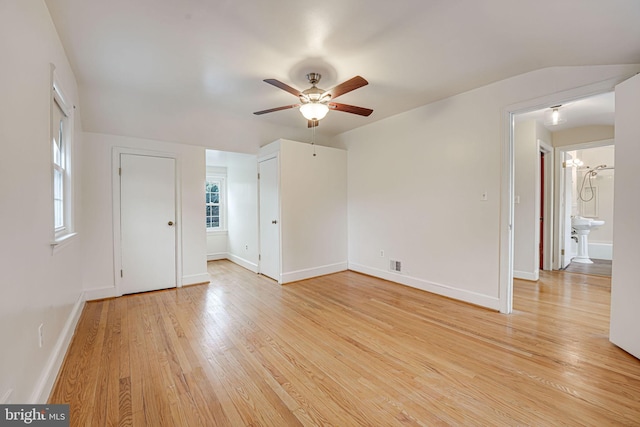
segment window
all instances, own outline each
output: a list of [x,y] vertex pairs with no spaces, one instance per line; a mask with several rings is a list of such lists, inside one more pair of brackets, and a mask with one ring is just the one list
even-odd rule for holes
[[71,111],[65,101],[65,97],[54,75],[53,80],[52,91],[51,116],[52,185],[54,241],[57,242],[73,234],[72,217],[71,162],[71,134],[72,128]]
[[208,231],[215,231],[224,230],[224,177],[208,177],[205,186],[206,208],[206,226]]

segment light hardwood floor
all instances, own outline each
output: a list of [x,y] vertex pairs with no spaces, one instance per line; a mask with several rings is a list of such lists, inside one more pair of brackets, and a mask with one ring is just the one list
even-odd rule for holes
[[71,426],[133,425],[138,426],[256,425],[275,426],[320,425],[348,426],[439,425],[569,425],[640,425],[640,362],[608,342],[610,278],[544,271],[539,282],[515,281],[515,314],[502,314],[352,272],[345,272],[282,286],[226,261],[209,262],[211,284],[161,291],[87,303],[49,403],[71,404]]
[[593,263],[591,264],[584,264],[572,262],[566,267],[565,271],[567,272],[585,274],[604,276],[611,277],[612,273],[612,261],[608,260],[592,259]]

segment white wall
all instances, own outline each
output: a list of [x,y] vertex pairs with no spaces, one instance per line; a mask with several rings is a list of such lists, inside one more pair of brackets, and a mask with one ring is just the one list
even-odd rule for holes
[[227,174],[228,204],[228,258],[254,272],[258,271],[259,238],[258,223],[258,194],[257,171],[257,156],[234,153],[229,153],[227,158],[228,176]]
[[[79,224],[82,214],[77,191],[75,209],[78,236],[54,254],[51,247],[53,224],[50,118],[51,86],[50,63],[55,64],[57,76],[75,109],[74,165],[77,185],[81,167],[77,159],[81,155],[83,142],[76,81],[43,1],[0,1],[0,54],[2,58],[0,69],[0,139],[3,151],[0,161],[0,188],[2,249],[0,259],[1,282],[0,321],[0,403],[42,403],[46,401],[82,307],[81,260],[81,240],[83,231]],[[41,349],[38,343],[38,328],[41,323],[44,329],[44,343]]]
[[344,270],[347,266],[347,154],[344,150],[321,146],[312,146],[311,144],[281,139],[261,148],[260,156],[279,151],[280,179],[280,208],[282,268],[280,274],[282,284],[307,278]]
[[529,280],[538,280],[539,275],[540,207],[540,153],[539,140],[550,145],[551,135],[545,128],[534,120],[522,122],[516,122],[514,132],[514,254],[513,263],[514,277]]
[[314,148],[309,144],[282,140],[280,161],[281,169],[281,177],[282,269],[283,283],[314,275],[343,270],[347,269],[347,156],[344,150],[319,146],[315,147],[316,156],[313,156]]
[[514,162],[515,166],[514,187],[514,256],[513,261],[514,277],[531,280],[537,280],[539,272],[538,255],[536,245],[535,227],[536,223],[536,213],[539,212],[536,194],[538,171],[539,167],[538,163],[536,133],[536,123],[534,119],[526,122],[516,123],[514,131]]
[[600,141],[614,138],[614,127],[609,125],[591,125],[589,126],[583,126],[576,128],[567,129],[560,131],[552,132],[552,138],[553,146],[558,147],[567,146],[595,141]]
[[85,291],[88,299],[101,298],[115,296],[113,229],[112,151],[114,147],[170,153],[177,155],[181,197],[181,218],[180,222],[182,259],[182,275],[180,279],[184,285],[208,281],[206,261],[206,234],[204,188],[205,178],[205,148],[189,145],[94,133],[84,133],[85,148],[82,160],[85,172],[82,177],[82,184],[85,238],[83,256],[83,277]]
[[[567,90],[634,73],[638,66],[599,66],[595,67],[562,67],[539,70],[489,85],[382,120],[337,136],[334,143],[348,147],[349,209],[349,266],[353,269],[477,304],[498,309],[500,294],[501,164],[505,125],[502,120],[505,110],[511,106]],[[389,258],[402,261],[404,271],[400,274],[390,273],[388,267]],[[489,200],[480,200],[485,191]]]

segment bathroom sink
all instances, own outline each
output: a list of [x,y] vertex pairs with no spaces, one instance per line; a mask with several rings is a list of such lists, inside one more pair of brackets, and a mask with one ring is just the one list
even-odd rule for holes
[[578,241],[578,252],[577,256],[572,258],[572,262],[576,262],[580,263],[589,264],[593,263],[590,259],[588,253],[588,236],[590,233],[591,229],[604,225],[606,221],[592,219],[579,216],[573,216],[571,220],[572,227],[575,231]]
[[571,223],[573,228],[577,230],[590,230],[597,227],[604,225],[605,221],[601,220],[595,220],[590,218],[586,218],[577,216],[571,218]]

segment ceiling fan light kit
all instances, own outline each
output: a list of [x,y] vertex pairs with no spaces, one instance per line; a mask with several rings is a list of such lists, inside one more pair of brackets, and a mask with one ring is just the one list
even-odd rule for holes
[[310,73],[306,76],[312,86],[301,92],[294,88],[274,79],[264,79],[265,82],[284,90],[298,97],[301,103],[254,112],[254,114],[259,115],[282,110],[299,107],[300,112],[308,121],[308,127],[317,127],[319,120],[324,118],[330,109],[346,112],[363,116],[368,116],[374,111],[366,108],[331,102],[337,97],[368,84],[364,78],[357,76],[342,83],[329,90],[324,90],[316,86],[322,77],[319,73]]
[[326,104],[317,102],[310,102],[300,106],[300,111],[304,117],[308,120],[317,121],[323,119],[329,111],[329,108]]

